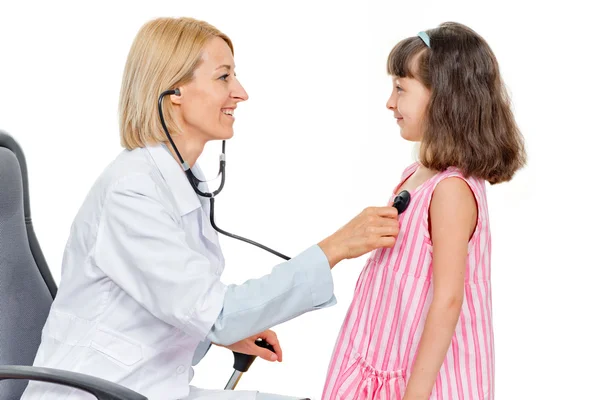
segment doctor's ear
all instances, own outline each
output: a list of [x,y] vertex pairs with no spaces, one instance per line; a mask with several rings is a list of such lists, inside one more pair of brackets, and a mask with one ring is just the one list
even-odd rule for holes
[[174,88],[175,94],[170,95],[170,99],[171,103],[176,104],[181,104],[181,89],[179,88]]

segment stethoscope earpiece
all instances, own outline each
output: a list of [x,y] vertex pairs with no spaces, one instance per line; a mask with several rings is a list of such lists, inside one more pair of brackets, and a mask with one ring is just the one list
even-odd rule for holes
[[398,214],[400,214],[404,212],[408,207],[409,206],[411,197],[409,192],[406,190],[402,190],[394,199],[393,203],[393,207],[394,207],[398,210]]

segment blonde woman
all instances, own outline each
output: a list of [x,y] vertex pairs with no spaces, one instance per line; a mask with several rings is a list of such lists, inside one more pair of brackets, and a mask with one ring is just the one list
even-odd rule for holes
[[[75,219],[65,251],[60,286],[42,334],[41,344],[33,365],[73,371],[100,377],[120,384],[156,400],[185,399],[283,399],[288,397],[245,391],[225,391],[203,390],[189,385],[193,372],[192,365],[200,361],[212,343],[271,361],[282,361],[282,352],[275,334],[269,328],[305,313],[335,304],[331,268],[344,259],[357,257],[377,248],[393,246],[398,230],[396,209],[392,207],[369,207],[335,233],[288,261],[274,267],[269,275],[237,285],[225,285],[219,280],[225,263],[216,233],[209,222],[209,200],[196,194],[160,124],[156,101],[164,90],[179,90],[164,98],[164,119],[181,156],[200,180],[205,180],[196,162],[208,140],[227,140],[233,136],[234,109],[249,97],[236,77],[232,41],[209,23],[187,18],[161,18],[149,22],[142,27],[132,45],[125,68],[120,99],[120,125],[121,143],[125,148],[95,182]],[[25,399],[75,399],[92,397],[60,387],[31,382],[24,395]],[[259,336],[274,346],[274,354],[253,344]]]

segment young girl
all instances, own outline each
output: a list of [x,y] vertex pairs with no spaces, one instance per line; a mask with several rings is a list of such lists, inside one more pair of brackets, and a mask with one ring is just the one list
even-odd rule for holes
[[395,247],[372,252],[358,279],[354,297],[340,332],[330,363],[322,399],[395,399],[399,400],[444,399],[494,399],[494,348],[490,278],[491,243],[485,181],[494,184],[511,180],[515,172],[525,164],[524,143],[514,120],[495,56],[485,41],[471,29],[456,23],[445,23],[436,28],[404,40],[394,47],[388,58],[388,72],[392,77],[394,89],[386,105],[394,114],[404,139],[420,143],[419,161],[406,168],[392,197],[406,189],[412,197],[409,207],[398,219],[400,231]]

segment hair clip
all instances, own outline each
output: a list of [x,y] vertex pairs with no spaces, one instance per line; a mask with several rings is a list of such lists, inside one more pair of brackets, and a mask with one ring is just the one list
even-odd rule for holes
[[427,47],[431,48],[430,43],[430,39],[427,33],[423,31],[422,31],[418,33],[418,35],[426,45]]

